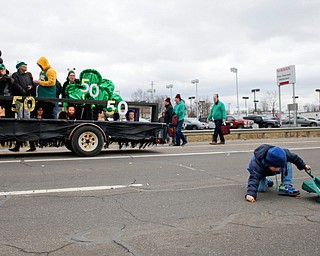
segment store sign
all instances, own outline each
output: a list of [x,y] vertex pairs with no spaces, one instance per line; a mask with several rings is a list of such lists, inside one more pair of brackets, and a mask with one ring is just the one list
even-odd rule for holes
[[277,74],[277,85],[280,86],[288,84],[295,84],[296,82],[295,69],[295,65],[292,65],[290,66],[279,68],[276,70]]

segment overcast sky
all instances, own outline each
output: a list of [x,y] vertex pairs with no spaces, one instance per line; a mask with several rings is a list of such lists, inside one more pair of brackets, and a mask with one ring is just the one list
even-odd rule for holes
[[[311,103],[318,104],[318,95],[314,90],[320,87],[320,0],[160,0],[63,0],[48,1],[30,0],[26,1],[10,0],[2,3],[0,21],[3,29],[0,35],[0,47],[5,64],[10,71],[15,71],[15,64],[19,59],[27,62],[29,71],[37,78],[39,70],[35,63],[41,55],[46,56],[58,74],[58,78],[61,82],[65,80],[68,68],[76,67],[77,75],[84,69],[93,68],[99,71],[103,77],[112,80],[120,94],[126,100],[130,100],[132,94],[139,88],[146,90],[151,88],[151,81],[155,83],[156,94],[169,95],[166,84],[173,84],[173,94],[180,93],[185,100],[190,96],[195,96],[195,85],[190,84],[192,79],[199,79],[198,94],[200,98],[210,97],[214,93],[219,93],[221,101],[231,104],[232,109],[236,108],[236,98],[235,73],[230,72],[231,67],[238,68],[239,96],[240,108],[244,108],[243,96],[249,96],[249,107],[252,107],[253,95],[250,89],[259,88],[258,99],[263,98],[267,91],[276,91],[276,69],[284,66],[296,65],[296,93],[299,104]],[[282,86],[282,102],[287,103],[292,101],[292,85]]]

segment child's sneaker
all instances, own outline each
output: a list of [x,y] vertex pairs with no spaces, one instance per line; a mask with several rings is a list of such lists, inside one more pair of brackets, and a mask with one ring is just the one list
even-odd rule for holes
[[272,187],[274,184],[273,180],[267,177],[266,176],[267,181],[267,185],[268,187]]
[[285,185],[280,185],[279,188],[279,195],[294,196],[296,196],[300,194],[301,193],[292,186],[292,185],[287,184]]

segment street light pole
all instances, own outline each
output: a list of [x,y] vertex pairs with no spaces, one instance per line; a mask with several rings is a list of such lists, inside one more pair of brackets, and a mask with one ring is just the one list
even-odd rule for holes
[[190,100],[190,113],[192,113],[192,100],[195,99],[195,96],[191,96],[187,98]]
[[172,101],[172,92],[173,84],[168,84],[170,85],[166,85],[166,88],[170,90],[170,97]]
[[241,98],[245,100],[245,104],[246,116],[248,116],[248,111],[247,104],[247,100],[250,98],[248,96],[245,96]]
[[315,89],[315,91],[319,93],[318,105],[318,109],[320,112],[320,89]]
[[196,99],[195,97],[196,107],[196,117],[198,120],[199,116],[198,101],[198,88],[197,88],[199,81],[199,79],[193,79],[195,80],[191,80],[191,83],[196,85],[196,97],[195,95]]
[[237,103],[237,107],[236,105],[237,111],[237,115],[240,115],[239,106],[239,99],[238,84],[238,74],[237,76],[238,72],[238,69],[234,67],[229,70],[234,73],[235,73],[236,77],[236,87]]
[[254,104],[254,112],[257,113],[257,103],[260,101],[256,100],[256,92],[259,92],[261,90],[259,89],[253,89],[250,91],[254,93],[254,102],[253,100]]

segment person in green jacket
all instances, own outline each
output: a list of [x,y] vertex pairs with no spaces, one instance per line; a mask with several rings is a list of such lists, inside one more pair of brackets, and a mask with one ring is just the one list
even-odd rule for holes
[[[209,143],[212,145],[221,144],[225,144],[225,139],[223,135],[220,130],[221,125],[225,122],[226,118],[226,111],[224,103],[223,104],[220,100],[219,102],[219,96],[218,94],[214,94],[213,96],[214,104],[213,104],[209,115],[207,119],[207,121],[212,120],[214,120],[215,125],[215,129],[213,134],[212,137],[212,141]],[[220,138],[220,142],[218,144],[217,142],[218,134]]]
[[182,139],[182,143],[181,146],[183,146],[187,144],[187,141],[183,133],[182,132],[182,127],[184,122],[185,112],[185,106],[184,102],[181,98],[180,94],[177,94],[175,97],[175,103],[176,103],[173,110],[174,116],[176,116],[178,117],[178,121],[176,131],[176,135],[175,144],[172,146],[180,146],[180,142]]

